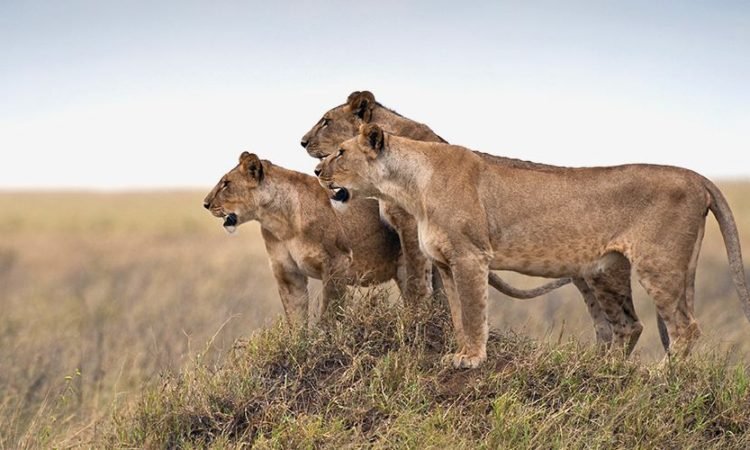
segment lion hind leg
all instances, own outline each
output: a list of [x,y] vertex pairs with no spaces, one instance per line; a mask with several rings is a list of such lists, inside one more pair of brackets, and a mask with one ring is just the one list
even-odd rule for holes
[[594,292],[585,280],[581,278],[574,278],[573,282],[580,292],[594,324],[597,346],[603,351],[610,348],[613,338],[612,328],[607,318],[598,301]]
[[639,281],[653,299],[657,309],[657,319],[661,339],[668,356],[686,356],[701,333],[700,328],[694,316],[695,279],[699,254],[705,231],[705,222],[701,222],[695,230],[692,245],[681,241],[684,245],[672,246],[685,251],[679,251],[671,256],[657,259],[644,258],[634,264]]
[[593,291],[611,327],[613,336],[613,345],[625,351],[625,355],[629,355],[635,346],[643,330],[643,326],[636,314],[633,303],[630,274],[631,266],[629,261],[621,255],[603,271],[586,278],[587,282]]
[[668,352],[669,356],[685,356],[689,353],[694,343],[701,333],[692,308],[692,300],[688,301],[688,292],[687,285],[694,281],[688,278],[694,277],[694,273],[676,268],[666,269],[662,267],[658,269],[646,264],[639,263],[636,267],[636,272],[640,283],[655,303],[658,315],[663,322],[669,342]]

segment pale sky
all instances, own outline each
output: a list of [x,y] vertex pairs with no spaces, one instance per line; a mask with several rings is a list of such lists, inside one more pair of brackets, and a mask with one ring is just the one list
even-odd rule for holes
[[286,167],[311,173],[316,162],[298,145],[301,137],[329,108],[342,103],[352,90],[371,90],[381,103],[427,125],[452,143],[495,154],[566,166],[586,166],[646,162],[684,166],[716,179],[750,177],[750,2],[704,1],[477,2],[435,1],[324,2],[242,1],[1,1],[0,6],[0,188],[210,188],[245,149]]

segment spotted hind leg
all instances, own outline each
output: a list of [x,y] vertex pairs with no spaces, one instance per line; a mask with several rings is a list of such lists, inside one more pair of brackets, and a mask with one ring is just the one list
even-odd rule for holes
[[618,254],[611,264],[602,271],[586,278],[586,282],[591,288],[611,327],[613,347],[622,349],[627,356],[632,352],[643,330],[643,326],[637,316],[633,305],[630,274],[631,270],[631,263],[622,255]]
[[612,338],[612,328],[606,316],[599,303],[593,290],[583,278],[574,278],[573,282],[580,292],[594,324],[597,346],[602,350],[606,350],[611,346]]

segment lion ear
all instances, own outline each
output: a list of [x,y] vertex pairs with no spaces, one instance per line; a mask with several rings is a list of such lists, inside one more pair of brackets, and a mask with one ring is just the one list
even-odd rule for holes
[[372,110],[376,104],[374,95],[368,91],[355,91],[350,94],[347,99],[347,104],[354,115],[355,115],[361,119],[366,123],[370,122],[372,115]]
[[243,151],[240,156],[239,159],[239,163],[241,164],[247,159],[253,156],[253,155],[246,151]]
[[377,124],[363,124],[360,128],[359,143],[371,152],[370,157],[377,157],[382,152],[384,145],[384,132]]
[[261,161],[258,156],[252,153],[245,151],[240,156],[240,164],[242,171],[250,176],[250,178],[257,180],[259,182],[262,180],[264,175],[263,168]]

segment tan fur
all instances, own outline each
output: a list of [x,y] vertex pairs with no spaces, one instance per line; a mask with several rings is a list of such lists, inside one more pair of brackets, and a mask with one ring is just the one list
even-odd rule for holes
[[353,199],[347,210],[340,215],[334,212],[324,191],[320,189],[315,177],[288,170],[259,159],[256,155],[245,152],[241,155],[239,164],[225,175],[204,200],[204,204],[215,217],[226,218],[233,213],[237,218],[236,227],[252,219],[259,222],[272,269],[287,318],[291,322],[308,322],[308,306],[307,278],[323,280],[323,294],[319,311],[312,311],[315,316],[323,312],[330,299],[340,294],[345,285],[365,286],[396,279],[400,288],[405,282],[396,278],[399,271],[400,247],[397,234],[380,222],[377,201],[369,199]]
[[[426,125],[407,118],[378,103],[370,91],[356,91],[349,95],[346,103],[333,108],[325,113],[323,117],[302,139],[303,145],[311,156],[322,158],[336,151],[340,143],[357,135],[360,126],[366,123],[377,124],[387,133],[412,139],[433,142],[446,142]],[[605,280],[576,278],[574,283],[581,293],[594,324],[597,343],[603,348],[610,348],[613,339],[612,324],[606,310],[619,309],[619,302],[623,301],[632,304],[632,294],[628,293],[628,298],[622,299],[609,294]],[[381,201],[381,206],[385,212],[384,217],[392,223],[402,236],[408,250],[417,245],[416,232],[416,221],[395,205]],[[555,169],[554,166],[492,155],[474,151],[489,163],[533,170]],[[421,253],[412,250],[407,260],[411,267],[424,267],[426,263]],[[669,339],[662,320],[657,314],[659,321],[659,332],[665,351],[669,346]],[[496,275],[491,273],[491,284],[496,287],[503,282]],[[497,289],[511,296],[507,290]]]
[[594,168],[519,167],[513,164],[492,163],[463,147],[412,140],[384,133],[377,125],[364,125],[359,136],[342,143],[340,151],[327,157],[320,166],[320,183],[329,189],[345,187],[353,197],[370,196],[397,203],[417,219],[420,246],[437,264],[446,281],[460,351],[452,357],[455,367],[477,367],[486,357],[487,321],[487,274],[489,270],[512,270],[535,276],[575,278],[585,280],[595,296],[607,299],[603,304],[615,343],[629,351],[635,345],[642,328],[633,308],[630,287],[631,269],[654,301],[670,339],[670,354],[687,354],[700,332],[693,315],[694,282],[696,265],[708,210],[716,216],[726,243],[732,274],[746,314],[750,320],[750,296],[744,274],[737,230],[728,205],[714,184],[695,172],[675,167],[642,164]]
[[[322,158],[336,151],[340,143],[357,135],[360,125],[371,122],[379,124],[395,134],[421,140],[439,142],[445,142],[427,126],[403,117],[377,103],[373,94],[368,91],[355,91],[348,96],[347,102],[328,111],[310,131],[303,136],[301,143],[312,157]],[[409,281],[403,294],[407,301],[414,301],[432,295],[432,264],[419,247],[416,219],[393,202],[380,201],[381,216],[398,232],[404,255],[406,276]],[[489,284],[499,291],[514,298],[532,298],[569,283],[568,278],[548,283],[536,289],[527,291],[516,289],[506,283],[496,274],[489,274]]]
[[[395,280],[403,296],[407,290],[408,280],[398,235],[380,220],[378,201],[370,199],[353,199],[341,214],[334,211],[325,192],[321,189],[315,177],[282,168],[244,151],[238,165],[226,174],[205,198],[204,205],[215,216],[225,219],[234,213],[237,222],[226,226],[229,231],[248,221],[255,220],[260,223],[262,235],[287,319],[291,322],[307,322],[310,308],[307,287],[308,278],[321,279],[324,287],[320,307],[313,311],[313,320],[324,312],[329,300],[341,294],[346,285],[365,286]],[[546,293],[565,283],[558,282],[527,290],[516,289],[509,286],[500,287],[518,298],[532,298]]]

